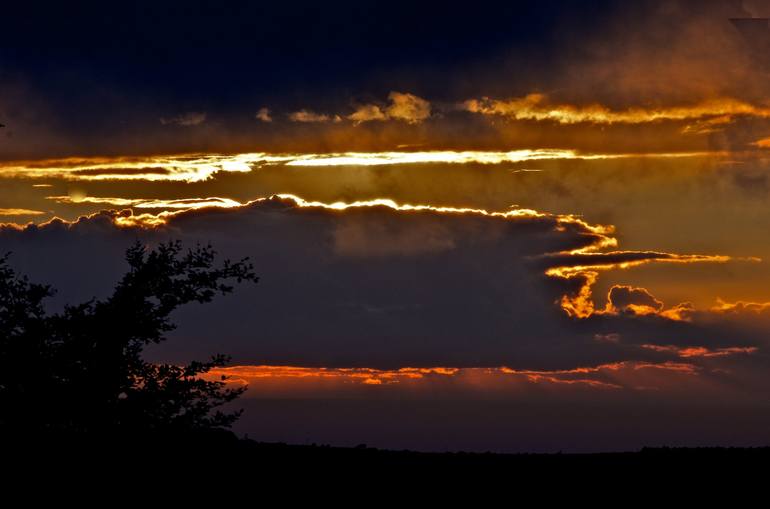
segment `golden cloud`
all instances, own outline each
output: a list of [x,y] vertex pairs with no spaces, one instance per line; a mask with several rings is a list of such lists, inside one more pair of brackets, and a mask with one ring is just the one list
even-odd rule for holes
[[372,104],[366,104],[358,107],[354,113],[350,114],[347,118],[357,124],[359,123],[373,121],[383,121],[388,119],[388,117],[379,106]]
[[268,123],[273,121],[270,110],[268,108],[264,107],[263,107],[255,114],[255,118],[263,122],[267,122]]
[[28,216],[42,215],[46,213],[42,211],[20,208],[0,208],[0,216]]
[[504,100],[486,98],[466,100],[460,107],[465,110],[477,114],[501,116],[516,120],[550,121],[562,124],[590,123],[595,124],[640,124],[661,121],[681,121],[711,118],[712,124],[729,123],[734,116],[746,116],[764,118],[770,118],[770,107],[753,105],[730,97],[709,99],[694,104],[659,107],[634,107],[621,110],[614,110],[600,104],[579,105],[551,103],[545,94],[534,93],[523,97]]
[[358,107],[354,113],[350,114],[347,118],[357,124],[372,121],[399,120],[411,124],[416,124],[425,120],[431,116],[431,102],[412,94],[392,91],[388,97],[390,104],[385,107],[373,104],[365,104]]
[[293,122],[306,123],[323,123],[332,121],[337,122],[341,121],[340,116],[332,116],[325,114],[321,114],[304,109],[290,113],[288,116],[289,120]]
[[48,196],[46,199],[65,204],[71,204],[84,203],[106,205],[121,207],[131,207],[143,209],[176,209],[187,210],[211,207],[230,208],[244,205],[237,201],[227,198],[214,197],[164,200],[156,199],[130,199],[115,197],[99,197],[81,196],[73,197],[68,195],[66,196]]
[[770,302],[752,302],[740,301],[729,303],[717,298],[717,304],[710,309],[712,312],[719,313],[743,313],[747,312],[754,313],[763,313],[770,310]]
[[0,162],[0,177],[37,179],[60,178],[72,181],[140,180],[149,182],[168,181],[192,183],[206,181],[221,172],[249,172],[256,168],[271,165],[282,165],[296,167],[345,166],[370,166],[410,164],[497,164],[547,160],[583,160],[628,159],[643,157],[678,158],[712,155],[717,153],[697,152],[643,154],[619,154],[585,153],[564,149],[523,149],[508,151],[412,151],[311,153],[277,154],[263,153],[170,155],[166,156],[70,158],[33,161],[20,161]]

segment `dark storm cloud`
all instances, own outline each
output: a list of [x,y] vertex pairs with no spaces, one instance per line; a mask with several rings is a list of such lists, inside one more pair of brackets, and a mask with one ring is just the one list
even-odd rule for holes
[[[581,2],[551,1],[479,4],[472,9],[447,9],[434,3],[370,2],[365,6],[349,1],[314,4],[176,2],[45,6],[45,10],[18,3],[5,9],[6,29],[0,55],[0,117],[7,138],[0,139],[0,158],[13,159],[63,155],[272,150],[383,150],[406,144],[424,144],[427,148],[561,146],[592,150],[701,150],[705,148],[738,148],[758,138],[731,140],[731,118],[657,124],[653,130],[631,125],[592,129],[477,119],[457,111],[457,104],[486,97],[504,101],[539,93],[555,102],[583,108],[598,104],[618,113],[637,106],[650,109],[692,105],[723,98],[759,105],[767,98],[766,73],[752,61],[751,49],[728,19],[754,12],[739,2],[644,1],[621,5],[608,1],[594,2],[588,11]],[[292,113],[317,113],[296,118],[345,120],[307,123],[288,121]],[[272,122],[255,122],[253,112],[265,109]]]
[[[527,370],[569,369],[619,362],[679,359],[676,353],[639,348],[641,344],[698,345],[711,348],[762,345],[767,340],[762,328],[744,329],[740,320],[704,319],[695,314],[691,322],[674,321],[661,316],[597,315],[585,320],[568,319],[556,303],[562,295],[579,291],[581,281],[545,277],[542,268],[543,254],[595,245],[598,236],[591,226],[567,216],[521,214],[504,217],[430,210],[398,210],[385,206],[354,207],[343,210],[301,205],[293,199],[276,197],[241,207],[199,210],[164,215],[165,224],[155,228],[117,227],[114,222],[137,222],[129,213],[105,212],[70,223],[56,220],[40,226],[4,227],[0,236],[0,248],[15,252],[11,262],[37,280],[48,281],[61,288],[55,304],[105,295],[122,271],[121,252],[136,238],[152,246],[169,237],[187,242],[210,242],[227,257],[251,256],[262,279],[256,287],[242,289],[202,310],[190,309],[178,314],[183,327],[156,354],[171,361],[203,356],[217,350],[232,354],[237,364],[382,367],[425,366],[499,366]],[[617,335],[617,342],[596,341],[596,335]]]

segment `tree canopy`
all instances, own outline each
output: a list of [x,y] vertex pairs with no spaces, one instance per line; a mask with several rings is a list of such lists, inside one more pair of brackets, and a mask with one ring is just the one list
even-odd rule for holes
[[179,365],[149,362],[142,356],[146,345],[163,342],[167,333],[175,328],[169,316],[176,308],[192,302],[208,303],[216,296],[232,292],[235,283],[258,282],[249,259],[216,263],[216,253],[210,245],[184,250],[180,242],[167,242],[151,250],[137,242],[125,252],[129,269],[118,283],[110,297],[66,306],[61,312],[48,313],[44,301],[55,293],[49,285],[33,283],[10,267],[8,254],[0,258],[0,428],[8,430],[90,433],[168,431],[177,430],[188,431],[230,427],[241,412],[225,412],[220,407],[236,399],[245,389],[228,387],[225,378],[202,377],[211,369],[226,364],[227,357],[217,354],[207,361]]

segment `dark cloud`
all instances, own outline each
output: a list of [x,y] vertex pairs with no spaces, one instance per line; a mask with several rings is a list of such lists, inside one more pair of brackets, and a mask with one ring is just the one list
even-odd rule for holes
[[[356,207],[341,210],[299,205],[290,198],[274,198],[235,208],[207,209],[165,215],[166,224],[157,228],[117,227],[114,221],[136,223],[131,215],[104,212],[69,223],[57,219],[41,226],[5,227],[0,238],[1,248],[15,252],[13,263],[36,278],[62,288],[56,303],[104,295],[121,272],[120,253],[135,238],[152,245],[169,238],[192,242],[210,242],[228,257],[251,256],[262,278],[260,284],[211,305],[206,311],[192,309],[179,313],[183,326],[157,355],[173,360],[204,355],[216,349],[232,354],[238,364],[387,367],[420,366],[506,366],[517,369],[566,369],[621,361],[659,359],[663,355],[632,347],[643,343],[724,346],[760,344],[765,338],[738,332],[719,322],[710,329],[698,322],[678,322],[659,316],[595,316],[587,320],[568,319],[557,303],[564,294],[576,294],[585,282],[579,279],[548,278],[543,272],[543,254],[592,246],[598,238],[592,226],[566,216],[521,214],[506,217],[424,210],[395,210],[386,206]],[[616,307],[657,301],[645,291],[634,289],[624,300],[617,289],[609,297]],[[621,342],[596,342],[595,334],[620,334]]]
[[608,295],[608,302],[614,310],[621,312],[626,312],[637,313],[641,310],[649,309],[652,312],[659,312],[663,307],[663,303],[658,300],[645,289],[626,286],[616,286],[612,287]]
[[[181,325],[167,342],[150,351],[151,358],[177,362],[221,352],[233,355],[232,374],[252,387],[241,404],[247,411],[237,429],[264,440],[314,441],[347,444],[349,440],[390,447],[515,450],[603,450],[661,444],[736,444],[712,419],[727,409],[742,418],[748,446],[767,437],[762,418],[768,392],[766,349],[770,327],[770,304],[748,302],[722,303],[715,309],[682,308],[682,319],[667,318],[653,289],[615,285],[606,296],[595,293],[596,308],[612,310],[582,319],[568,318],[558,304],[562,295],[576,295],[586,283],[583,277],[549,278],[544,273],[544,260],[569,262],[570,255],[543,256],[552,252],[585,248],[603,239],[594,226],[569,216],[527,214],[503,216],[423,210],[396,210],[385,205],[337,210],[277,197],[238,207],[198,210],[162,215],[160,227],[116,226],[116,222],[147,225],[151,217],[109,210],[71,222],[54,220],[42,225],[4,226],[0,230],[0,251],[12,250],[11,265],[60,289],[51,306],[107,295],[124,268],[122,251],[137,239],[151,247],[166,239],[212,243],[225,257],[251,256],[261,280],[209,305],[182,310],[174,317]],[[423,424],[444,438],[420,439]],[[400,436],[394,438],[389,419],[398,417]],[[647,306],[652,313],[626,312],[633,306]],[[310,432],[305,416],[315,416]],[[512,438],[509,430],[518,429],[521,436]],[[306,367],[265,368],[261,365]],[[419,367],[449,367],[422,371]]]

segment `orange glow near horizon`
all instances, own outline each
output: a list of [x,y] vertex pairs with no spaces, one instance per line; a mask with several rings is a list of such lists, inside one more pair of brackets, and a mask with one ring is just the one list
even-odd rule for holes
[[[230,384],[248,385],[258,389],[276,384],[288,386],[304,385],[317,388],[320,381],[349,387],[362,386],[382,387],[405,385],[409,386],[440,383],[448,383],[458,387],[480,388],[503,387],[508,384],[518,387],[532,385],[543,385],[551,387],[572,387],[596,390],[618,390],[643,388],[636,384],[639,376],[656,378],[656,373],[674,376],[697,377],[706,369],[689,362],[679,361],[648,362],[643,361],[622,361],[593,366],[550,370],[528,370],[505,367],[406,367],[397,369],[309,367],[273,365],[240,365],[213,369],[204,377],[213,380],[223,380]],[[757,349],[736,347],[713,350],[690,348],[661,347],[661,353],[670,353],[684,359],[754,353]]]
[[247,380],[270,378],[304,378],[338,380],[347,382],[377,385],[383,384],[396,383],[407,380],[420,379],[430,376],[454,376],[461,368],[434,367],[430,368],[420,368],[406,367],[393,370],[385,370],[370,368],[329,368],[321,367],[317,368],[288,366],[255,365],[253,366],[239,366],[216,368],[208,373],[212,376],[217,377],[226,376],[231,382],[240,383],[247,383]]
[[711,349],[704,347],[679,347],[672,345],[660,345],[644,344],[639,347],[658,352],[671,353],[683,358],[697,358],[722,357],[740,354],[753,354],[759,350],[755,347],[731,347]]

